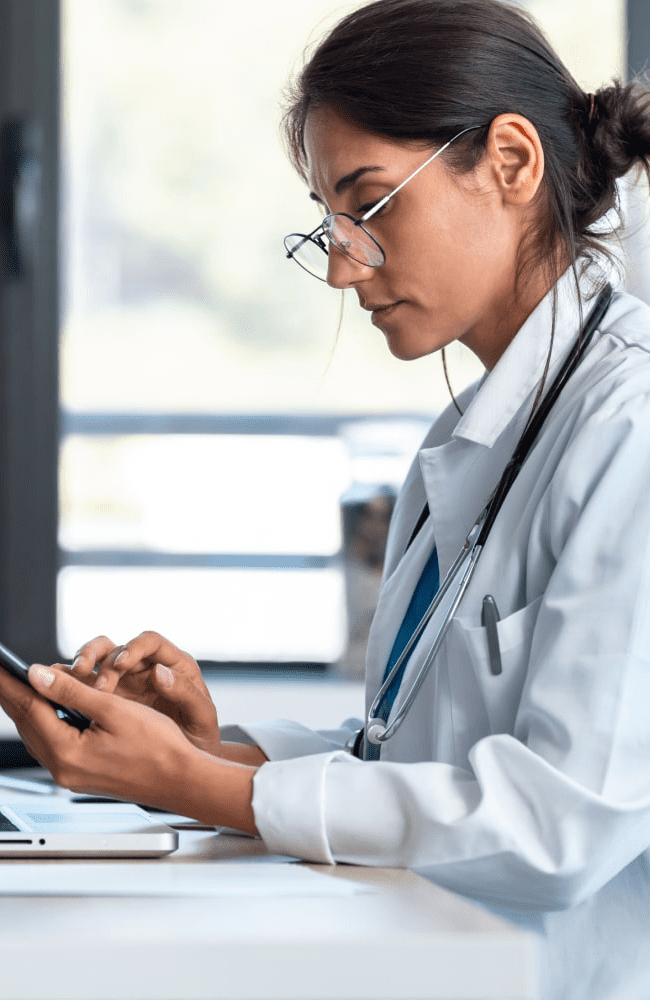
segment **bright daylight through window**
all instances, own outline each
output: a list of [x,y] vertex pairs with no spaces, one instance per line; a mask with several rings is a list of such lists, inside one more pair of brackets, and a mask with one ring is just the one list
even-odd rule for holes
[[[244,13],[227,0],[67,0],[63,5],[62,237],[63,311],[61,369],[59,645],[67,657],[89,636],[104,631],[120,642],[145,626],[160,630],[205,660],[328,663],[340,659],[346,642],[345,587],[342,565],[341,496],[389,496],[398,486],[430,416],[449,402],[439,357],[406,363],[395,360],[350,294],[338,337],[340,296],[286,260],[282,239],[289,231],[311,232],[322,214],[291,169],[279,139],[280,95],[291,69],[299,65],[304,43],[355,5],[322,0],[249,0]],[[623,12],[620,0],[536,0],[529,5],[586,87],[622,72]],[[476,361],[457,346],[447,353],[452,383],[458,390],[481,371]]]

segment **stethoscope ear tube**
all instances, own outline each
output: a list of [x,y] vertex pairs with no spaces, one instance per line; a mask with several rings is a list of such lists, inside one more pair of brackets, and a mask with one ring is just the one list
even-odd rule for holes
[[[390,739],[400,727],[431,668],[451,621],[470,582],[475,568],[494,521],[508,494],[545,421],[566,383],[576,369],[610,304],[613,293],[612,285],[608,283],[601,292],[577,340],[537,410],[532,415],[495,490],[470,531],[461,550],[445,576],[437,593],[414,631],[396,663],[385,678],[370,707],[363,742],[363,757],[367,759],[371,745],[380,745]],[[434,615],[439,609],[446,594],[460,573],[460,580],[449,606],[443,616],[430,649],[410,689],[395,716],[389,723],[378,717],[377,713],[385,694],[405,659]],[[424,523],[422,517],[417,525]]]
[[510,489],[517,477],[550,412],[567,382],[578,366],[587,349],[611,302],[613,291],[611,284],[607,283],[599,295],[594,307],[562,367],[537,409],[532,415],[499,482],[486,507],[485,518],[479,538],[479,544],[484,545],[497,515]]

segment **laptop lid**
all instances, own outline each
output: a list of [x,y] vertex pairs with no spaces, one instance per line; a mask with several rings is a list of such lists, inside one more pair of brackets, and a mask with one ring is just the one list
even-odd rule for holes
[[21,797],[20,801],[0,802],[0,858],[107,857],[160,857],[173,852],[178,846],[178,833],[139,807],[128,803],[75,803],[62,798],[46,801],[39,795]]

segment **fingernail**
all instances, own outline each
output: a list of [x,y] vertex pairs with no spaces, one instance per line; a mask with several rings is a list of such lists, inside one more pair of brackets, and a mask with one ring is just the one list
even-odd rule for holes
[[156,664],[156,676],[160,683],[165,686],[172,686],[174,682],[174,677],[172,671],[162,664]]
[[44,687],[48,687],[52,685],[55,679],[55,673],[47,667],[40,665],[34,665],[31,672],[35,681],[36,681],[39,686]]
[[78,655],[76,655],[72,663],[71,668],[73,670],[76,668],[82,657]]
[[115,659],[114,663],[117,664],[123,662],[127,659],[128,655],[128,650],[124,649],[119,653]]

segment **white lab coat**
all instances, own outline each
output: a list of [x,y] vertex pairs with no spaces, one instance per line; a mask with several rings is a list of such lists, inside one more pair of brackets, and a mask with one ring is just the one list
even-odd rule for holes
[[[650,995],[650,640],[650,309],[628,295],[617,292],[594,342],[556,406],[502,508],[440,654],[401,730],[382,749],[380,762],[361,762],[342,751],[340,733],[318,734],[289,721],[244,726],[271,759],[256,775],[253,805],[258,829],[270,849],[315,861],[405,866],[541,932],[545,944],[545,996],[554,1000],[646,1000]],[[378,689],[397,630],[435,539],[443,575],[501,474],[528,417],[549,346],[552,306],[550,294],[529,318],[491,373],[463,396],[463,418],[450,406],[433,426],[409,474],[394,513],[381,594],[368,647],[367,706]],[[571,273],[560,281],[551,379],[578,335],[579,315]],[[482,598],[492,593],[500,613],[501,676],[491,675],[485,634],[480,621]],[[394,712],[420,666],[430,638],[427,630],[410,658]],[[404,557],[406,545],[426,498],[432,514]]]

